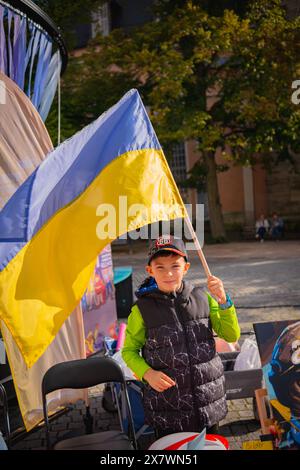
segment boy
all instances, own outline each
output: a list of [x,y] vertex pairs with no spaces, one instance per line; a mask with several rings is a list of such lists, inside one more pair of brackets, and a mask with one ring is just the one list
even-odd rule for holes
[[223,366],[220,357],[216,354],[213,330],[222,338],[229,342],[237,341],[240,332],[235,309],[229,296],[225,293],[222,281],[212,275],[208,280],[208,288],[211,294],[217,298],[218,302],[214,299],[201,287],[195,287],[187,281],[183,280],[190,266],[183,241],[167,234],[154,241],[150,249],[146,270],[149,276],[135,293],[138,299],[129,315],[125,341],[122,356],[130,369],[145,383],[144,392],[145,421],[154,428],[158,437],[171,433],[185,431],[200,432],[204,427],[208,429],[216,426],[218,422],[226,416],[227,408],[225,395]]

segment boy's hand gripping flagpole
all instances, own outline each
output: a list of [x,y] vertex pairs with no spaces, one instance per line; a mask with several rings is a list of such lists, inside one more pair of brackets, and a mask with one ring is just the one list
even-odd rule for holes
[[[207,277],[208,282],[208,286],[209,288],[210,277],[213,277],[211,273],[205,258],[199,242],[196,234],[193,227],[189,216],[187,212],[188,211],[184,211],[186,212],[185,220],[187,224],[191,234],[197,250],[200,259]],[[219,295],[212,294],[212,296],[216,299],[219,304],[224,302]],[[225,295],[225,290],[224,293]]]
[[193,241],[195,245],[200,259],[207,277],[208,278],[212,275],[209,268],[202,250],[196,234],[193,227],[189,216],[187,212],[186,211],[186,215],[185,220],[192,236]]

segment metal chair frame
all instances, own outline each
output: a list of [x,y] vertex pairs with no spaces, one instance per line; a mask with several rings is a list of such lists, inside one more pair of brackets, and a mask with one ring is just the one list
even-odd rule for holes
[[4,431],[5,433],[3,437],[6,442],[8,448],[10,448],[10,424],[8,410],[8,403],[6,391],[1,382],[0,384],[0,389],[1,401],[3,405],[4,423]]
[[79,389],[91,387],[100,384],[110,382],[119,382],[123,391],[127,409],[129,426],[128,431],[128,436],[134,448],[137,449],[137,444],[132,414],[125,377],[121,368],[114,360],[108,357],[96,357],[65,362],[54,365],[45,373],[42,383],[42,393],[43,409],[46,431],[47,449],[51,449],[48,410],[46,395],[53,391],[66,388]]

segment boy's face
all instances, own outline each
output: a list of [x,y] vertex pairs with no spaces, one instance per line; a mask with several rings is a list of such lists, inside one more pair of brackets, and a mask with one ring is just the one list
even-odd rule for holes
[[162,291],[167,293],[175,291],[179,289],[181,285],[184,276],[190,267],[190,263],[186,262],[183,257],[174,253],[170,256],[166,257],[158,257],[151,261],[150,265],[146,265],[146,270],[150,276],[154,277],[159,289]]

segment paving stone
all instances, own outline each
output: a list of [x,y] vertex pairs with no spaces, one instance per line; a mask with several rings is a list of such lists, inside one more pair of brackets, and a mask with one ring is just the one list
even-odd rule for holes
[[66,429],[62,431],[59,431],[57,435],[57,439],[60,440],[62,439],[69,434],[70,430]]
[[243,435],[247,434],[247,427],[245,425],[236,423],[237,424],[231,424],[230,427],[231,430],[233,435],[237,437],[241,435]]
[[83,416],[81,415],[77,416],[79,415],[75,415],[74,417],[71,417],[71,420],[70,424],[75,423],[83,423]]
[[245,406],[245,408],[252,411],[253,414],[253,404],[252,403],[250,404],[251,403],[246,403]]
[[83,404],[82,402],[80,403],[76,403],[76,409],[83,410],[85,410],[86,406],[84,402]]
[[41,447],[43,442],[43,439],[31,439],[29,440],[28,440],[27,444],[32,448]]
[[254,416],[252,411],[250,410],[242,410],[238,412],[238,413],[241,418],[253,418]]
[[95,428],[95,430],[100,432],[103,431],[114,430],[111,428],[113,427],[108,424],[100,424],[102,425],[97,425]]
[[84,429],[84,424],[82,423],[72,422],[68,425],[68,429],[80,429],[80,428]]
[[108,419],[97,419],[96,422],[100,425],[107,425],[111,424],[112,421]]
[[[300,274],[300,264],[294,261],[300,254],[300,245],[298,241],[278,244],[265,243],[263,247],[253,242],[233,243],[221,245],[205,245],[204,250],[205,255],[212,272],[226,282],[226,288],[231,292],[237,308],[241,330],[248,331],[253,329],[253,322],[262,320],[267,321],[294,318],[300,318],[300,292],[298,285]],[[260,431],[260,424],[253,419],[252,406],[252,397],[228,401],[228,415],[220,424],[222,433],[230,443],[230,450],[241,450],[243,441],[259,439]],[[80,399],[68,414],[61,417],[51,424],[51,442],[63,439],[68,435],[77,435],[84,432],[83,416],[85,412],[85,402]],[[102,406],[102,397],[104,385],[89,388],[88,394],[91,399],[91,407],[96,416],[95,423],[95,431],[102,426],[111,429],[119,429],[118,413],[107,413]],[[130,257],[130,263],[133,267],[133,291],[145,277],[144,270],[145,254],[147,250],[145,243],[140,250],[134,248],[134,252]],[[44,428],[40,428],[38,433],[30,435],[27,439],[16,444],[13,448],[26,449],[40,448],[40,443],[45,448]],[[199,278],[199,261],[196,253],[191,252],[189,256],[192,264],[186,279],[205,285],[206,281],[204,273]],[[116,266],[128,265],[128,253],[112,253]],[[65,430],[54,431],[52,425],[65,425]],[[289,307],[278,307],[283,304],[290,305]],[[144,450],[148,447],[144,441]],[[272,260],[272,263],[262,262]],[[257,308],[247,308],[249,305]]]
[[66,424],[62,423],[58,424],[52,424],[51,429],[53,431],[62,431],[66,429]]
[[234,441],[238,442],[239,443],[243,442],[248,436],[246,433],[244,435],[236,436],[234,437]]
[[231,450],[240,450],[241,448],[240,444],[239,446],[237,442],[231,442],[229,448]]
[[72,420],[75,417],[81,417],[82,415],[82,410],[72,409],[74,410],[71,410],[68,414],[68,418],[69,416]]
[[237,400],[233,400],[235,406],[238,407],[236,406],[241,406],[245,407],[245,403],[246,403],[245,399],[235,399]]
[[248,404],[245,402],[242,403],[237,400],[236,399],[237,403],[234,403],[233,408],[236,411],[244,410],[246,409]]
[[71,417],[69,416],[64,416],[57,422],[60,424],[65,424],[63,425],[67,426],[67,424],[71,422]]
[[119,418],[117,413],[114,413],[110,414],[99,414],[98,413],[97,418],[100,422],[100,420],[106,420],[110,422],[111,423],[119,422]]
[[30,446],[23,441],[24,442],[21,442],[13,446],[12,445],[12,450],[30,450]]
[[226,423],[238,420],[239,418],[238,412],[236,411],[229,411],[226,416],[224,420]]
[[235,408],[233,403],[230,401],[227,402],[228,410],[229,411],[234,411]]
[[258,432],[256,433],[251,433],[247,435],[248,439],[251,440],[260,440],[260,434],[262,433]]

